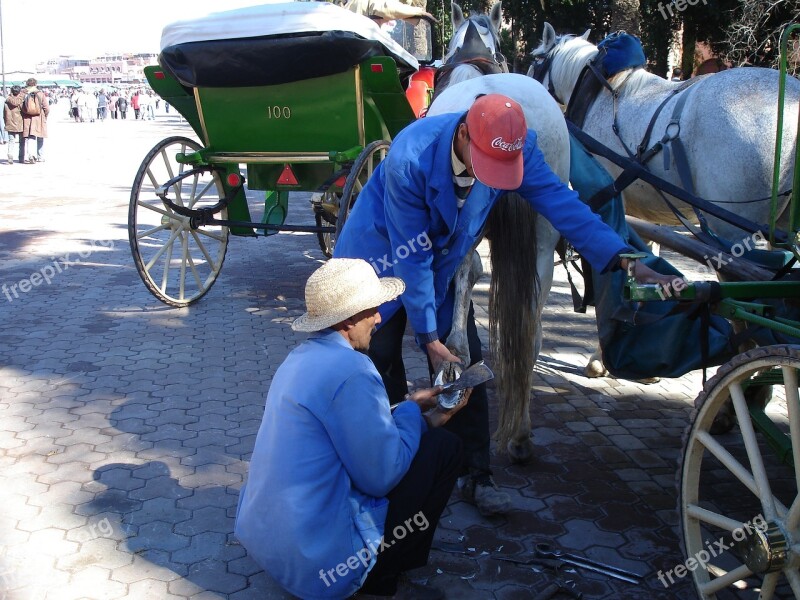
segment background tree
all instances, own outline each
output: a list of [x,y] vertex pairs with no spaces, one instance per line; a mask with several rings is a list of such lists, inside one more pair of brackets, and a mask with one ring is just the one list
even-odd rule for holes
[[640,5],[639,0],[612,0],[611,5],[611,19],[610,23],[612,31],[624,30],[631,34],[641,37],[640,18]]
[[[726,28],[724,42],[724,57],[735,65],[749,65],[778,68],[780,38],[786,27],[792,22],[800,22],[800,0],[742,0],[733,13],[733,17]],[[800,72],[800,55],[796,41],[794,46],[790,46],[789,69],[795,76]]]
[[681,21],[678,13],[673,10],[673,15],[666,9],[662,0],[642,0],[640,8],[642,19],[642,42],[648,62],[648,71],[662,75],[667,73],[668,65],[669,51],[680,28]]

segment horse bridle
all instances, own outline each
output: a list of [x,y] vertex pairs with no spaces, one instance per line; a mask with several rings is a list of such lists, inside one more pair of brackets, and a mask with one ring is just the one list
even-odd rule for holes
[[[476,25],[470,21],[468,28],[461,46],[455,49],[446,59],[443,66],[447,66],[453,64],[473,64],[480,63],[484,65],[493,63],[499,68],[500,72],[508,72],[507,61],[505,56],[497,49],[493,54],[482,41]],[[484,67],[478,67],[484,73],[490,72]],[[495,48],[499,42],[494,35],[492,36],[495,42]]]
[[[542,57],[534,58],[533,73],[533,78],[544,86],[544,78],[549,74],[552,63],[554,47]],[[553,84],[552,78],[550,76],[547,87],[548,91],[553,98],[560,103],[564,104],[557,96]]]

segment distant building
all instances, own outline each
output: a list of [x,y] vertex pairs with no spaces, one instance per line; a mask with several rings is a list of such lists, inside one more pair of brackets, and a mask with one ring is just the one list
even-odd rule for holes
[[145,82],[144,71],[145,66],[157,64],[157,54],[153,53],[109,54],[99,57],[91,58],[68,56],[61,56],[55,59],[51,59],[37,66],[38,71],[46,73],[61,73],[66,75],[71,79],[84,83],[101,84],[137,84]]

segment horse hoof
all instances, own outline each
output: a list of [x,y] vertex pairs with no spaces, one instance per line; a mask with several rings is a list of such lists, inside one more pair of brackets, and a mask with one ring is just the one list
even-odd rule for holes
[[644,378],[636,380],[635,379],[636,383],[648,385],[654,384],[660,382],[660,377],[652,377],[650,378]]
[[591,360],[587,365],[584,370],[584,375],[589,378],[593,378],[604,377],[608,376],[608,372],[605,367],[602,361],[596,360]]
[[521,442],[509,441],[507,445],[507,451],[513,464],[527,464],[533,459],[534,451],[534,445],[532,439],[529,437]]

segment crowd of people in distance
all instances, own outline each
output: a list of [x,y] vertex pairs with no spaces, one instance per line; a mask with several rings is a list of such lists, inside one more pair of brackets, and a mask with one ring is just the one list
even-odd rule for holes
[[[113,91],[109,93],[102,89],[94,93],[78,88],[69,96],[70,106],[70,116],[77,122],[88,122],[103,121],[107,118],[116,119],[128,119],[128,113],[132,111],[134,120],[154,120],[156,111],[160,108],[162,100],[146,90],[134,90],[130,92]],[[169,103],[164,103],[164,110],[169,114]]]
[[109,92],[103,89],[94,92],[80,88],[72,90],[52,90],[38,88],[36,78],[29,78],[24,86],[15,85],[7,89],[0,88],[0,104],[2,111],[0,122],[0,146],[6,146],[6,164],[22,163],[31,164],[44,162],[44,141],[47,136],[47,121],[53,107],[61,100],[69,103],[69,117],[76,122],[93,122],[111,119],[127,119],[129,114],[133,112],[133,120],[155,120],[156,112],[161,110],[162,106],[165,113],[170,113],[170,105],[147,89],[136,89],[128,91],[113,90]]

